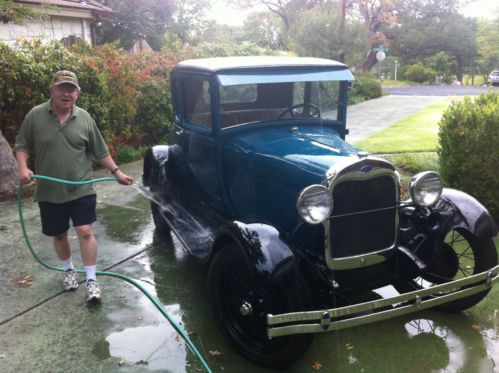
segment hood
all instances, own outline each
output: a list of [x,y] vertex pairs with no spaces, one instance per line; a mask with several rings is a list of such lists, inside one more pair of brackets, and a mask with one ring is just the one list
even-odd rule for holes
[[224,144],[225,154],[233,152],[239,153],[239,160],[249,162],[260,173],[265,171],[272,172],[279,171],[279,174],[288,170],[298,174],[302,172],[310,177],[320,179],[313,182],[320,182],[327,170],[337,162],[347,157],[356,156],[360,150],[342,140],[337,131],[329,127],[305,125],[301,127],[275,127],[263,130],[260,126],[257,132],[245,131],[234,135]]

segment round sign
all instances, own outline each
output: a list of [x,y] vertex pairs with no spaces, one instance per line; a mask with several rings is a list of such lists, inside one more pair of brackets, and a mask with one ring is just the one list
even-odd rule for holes
[[376,54],[376,58],[378,61],[382,61],[386,56],[385,52],[381,51],[378,51]]

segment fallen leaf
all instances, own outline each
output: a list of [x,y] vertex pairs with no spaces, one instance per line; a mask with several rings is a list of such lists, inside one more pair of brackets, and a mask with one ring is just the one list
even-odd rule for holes
[[11,279],[11,281],[12,281],[19,286],[25,288],[32,286],[33,282],[34,282],[34,278],[33,276],[28,274],[28,275],[25,274]]
[[345,349],[350,350],[354,348],[354,346],[349,346]]
[[4,231],[8,229],[7,226],[3,225],[0,224],[0,231]]
[[178,343],[180,340],[178,333],[175,337],[175,339]]
[[127,361],[125,359],[121,359],[118,363],[118,365],[122,366],[127,364]]
[[222,354],[217,350],[211,350],[209,351],[210,355],[214,356],[218,356]]
[[475,325],[471,325],[472,328],[479,331],[481,329],[479,325],[473,324]]
[[320,370],[322,368],[322,364],[319,362],[314,362],[312,366],[313,369],[316,370]]

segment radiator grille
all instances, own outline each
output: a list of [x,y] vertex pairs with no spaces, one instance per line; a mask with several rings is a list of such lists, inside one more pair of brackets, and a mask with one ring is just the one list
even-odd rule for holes
[[330,225],[331,254],[333,258],[340,258],[357,255],[362,255],[388,248],[394,244],[396,238],[397,222],[397,212],[396,207],[398,192],[395,180],[389,175],[382,175],[366,179],[345,180],[336,185],[333,191],[334,208]]

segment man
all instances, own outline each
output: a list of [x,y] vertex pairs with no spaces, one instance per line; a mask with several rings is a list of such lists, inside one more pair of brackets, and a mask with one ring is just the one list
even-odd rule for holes
[[[51,97],[47,102],[35,107],[26,115],[16,140],[15,150],[19,171],[19,181],[25,184],[30,182],[33,173],[28,166],[28,159],[30,151],[34,156],[36,174],[72,181],[92,180],[92,159],[96,160],[104,167],[111,171],[119,183],[127,185],[132,184],[133,179],[119,170],[111,156],[95,122],[87,112],[75,105],[80,93],[77,77],[73,72],[64,70],[54,73],[50,89]],[[96,195],[92,184],[80,185],[69,185],[38,179],[36,183],[35,199],[39,205],[43,233],[48,236],[52,236],[55,250],[63,265],[64,273],[63,290],[75,290],[78,286],[77,276],[72,261],[71,247],[68,238],[69,221],[71,220],[77,234],[86,276],[86,301],[100,300],[101,292],[96,276],[97,243],[92,230],[92,224],[96,219]]]

